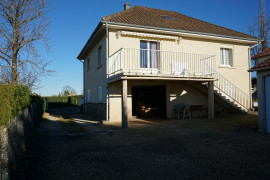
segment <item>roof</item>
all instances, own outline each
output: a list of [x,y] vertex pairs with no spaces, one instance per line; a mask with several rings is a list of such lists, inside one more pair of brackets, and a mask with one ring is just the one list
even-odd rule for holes
[[177,12],[165,10],[151,8],[139,6],[135,6],[129,9],[107,16],[102,18],[103,21],[110,22],[126,24],[135,25],[154,27],[171,29],[180,30],[191,32],[197,32],[210,35],[215,35],[240,38],[255,40],[260,40],[259,38],[243,33],[213,24],[197,19],[187,16]]
[[255,59],[256,58],[265,56],[270,55],[270,47],[257,54],[252,57],[252,59]]
[[249,71],[255,71],[262,70],[270,68],[270,58],[268,59],[263,61],[259,63],[250,69]]

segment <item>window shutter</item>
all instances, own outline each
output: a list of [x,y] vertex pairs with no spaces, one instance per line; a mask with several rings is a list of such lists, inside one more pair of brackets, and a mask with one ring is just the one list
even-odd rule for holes
[[87,101],[90,102],[91,98],[91,94],[89,89],[87,92]]
[[102,102],[102,86],[99,86],[98,89],[98,102]]

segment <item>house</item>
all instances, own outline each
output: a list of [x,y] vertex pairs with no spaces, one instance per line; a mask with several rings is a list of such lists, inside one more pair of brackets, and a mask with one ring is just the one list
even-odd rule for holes
[[264,132],[270,133],[270,48],[268,48],[263,51],[252,57],[252,58],[256,60],[256,65],[249,70],[249,72],[252,72],[257,71],[257,88],[258,94],[257,92],[258,100],[258,111],[259,127],[259,131]]
[[255,37],[171,11],[138,6],[131,7],[126,3],[123,11],[103,17],[79,54],[77,58],[83,62],[84,68],[84,84],[85,112],[110,121],[122,121],[123,127],[127,126],[128,121],[134,116],[156,116],[170,118],[174,118],[176,105],[182,102],[200,110],[204,108],[208,109],[208,118],[213,119],[216,112],[220,109],[237,112],[248,112],[251,106],[251,93],[250,74],[245,70],[250,68],[250,59],[249,54],[250,46],[258,43],[259,39]]

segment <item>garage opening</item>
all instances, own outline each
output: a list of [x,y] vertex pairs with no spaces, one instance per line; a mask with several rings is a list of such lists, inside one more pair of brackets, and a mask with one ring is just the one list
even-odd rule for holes
[[133,116],[142,117],[153,117],[166,118],[166,86],[164,85],[162,86],[136,86],[132,87],[132,114]]

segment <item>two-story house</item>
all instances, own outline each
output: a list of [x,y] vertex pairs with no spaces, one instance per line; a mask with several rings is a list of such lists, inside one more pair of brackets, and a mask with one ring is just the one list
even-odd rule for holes
[[221,108],[227,111],[247,112],[250,108],[251,98],[250,74],[246,71],[250,66],[249,47],[258,43],[259,39],[255,37],[181,14],[176,12],[139,6],[130,7],[126,2],[123,11],[103,17],[79,54],[77,58],[84,62],[84,88],[85,112],[95,115],[102,119],[112,121],[122,121],[124,128],[133,116],[155,116],[171,118],[175,117],[174,106],[182,102],[195,107],[206,106],[208,110],[208,115],[210,119],[214,118],[215,111]]

